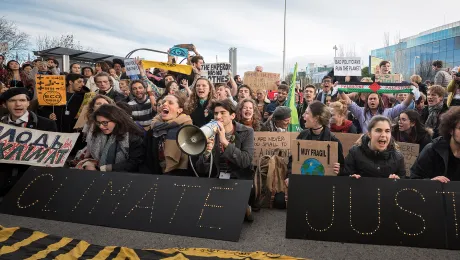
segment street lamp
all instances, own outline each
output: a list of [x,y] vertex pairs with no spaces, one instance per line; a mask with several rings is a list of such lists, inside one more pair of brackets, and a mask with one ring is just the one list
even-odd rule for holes
[[283,52],[283,74],[282,78],[285,79],[285,56],[286,52],[285,48],[286,42],[286,12],[287,0],[285,0],[284,17],[284,35]]
[[414,73],[413,73],[415,76],[416,72],[416,63],[415,63],[417,58],[420,58],[420,56],[415,56],[414,59]]
[[336,45],[335,44],[333,48],[335,51],[335,56],[336,58],[336,53],[338,49]]

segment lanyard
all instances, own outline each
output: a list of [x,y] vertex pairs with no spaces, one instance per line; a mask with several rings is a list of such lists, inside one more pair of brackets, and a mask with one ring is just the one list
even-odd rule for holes
[[67,110],[69,103],[70,105],[70,103],[72,99],[75,94],[74,92],[66,103],[65,111],[68,111],[68,108]]

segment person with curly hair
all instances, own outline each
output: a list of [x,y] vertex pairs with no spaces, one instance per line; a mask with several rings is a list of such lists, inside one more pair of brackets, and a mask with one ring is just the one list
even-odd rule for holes
[[411,173],[410,177],[413,179],[429,179],[445,183],[452,181],[460,181],[460,107],[452,107],[441,116],[441,121],[439,127],[440,136],[434,140],[424,148],[411,168]]
[[261,127],[261,115],[259,111],[255,101],[251,98],[247,98],[240,101],[237,107],[236,116],[236,121],[246,126],[254,129],[254,131],[259,131]]
[[193,121],[193,125],[200,127],[211,121],[213,118],[213,113],[209,109],[209,105],[213,97],[215,96],[214,91],[215,91],[212,82],[205,78],[199,78],[196,82],[191,95],[186,105],[186,113],[189,114]]
[[417,111],[413,110],[406,110],[400,114],[397,125],[393,128],[392,135],[397,142],[405,142],[410,143],[419,144],[419,149],[421,152],[427,144],[431,142],[431,137],[432,133],[431,129],[426,128],[421,121],[420,116]]

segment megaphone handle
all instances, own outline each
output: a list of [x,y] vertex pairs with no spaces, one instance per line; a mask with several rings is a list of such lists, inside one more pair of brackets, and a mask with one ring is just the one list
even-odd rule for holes
[[[217,176],[221,175],[220,174],[220,155],[221,151],[220,146],[220,140],[219,133],[216,133],[215,138],[216,155],[215,162],[217,172]],[[211,171],[212,169],[212,164],[211,166]]]

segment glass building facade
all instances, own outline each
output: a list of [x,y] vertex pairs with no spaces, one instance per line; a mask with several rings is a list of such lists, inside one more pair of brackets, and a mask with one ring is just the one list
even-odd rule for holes
[[393,71],[400,74],[409,75],[416,69],[422,64],[430,63],[435,60],[439,60],[443,61],[445,67],[452,68],[460,65],[460,21],[457,22],[438,27],[401,40],[398,44],[374,50],[371,51],[371,55],[386,60],[398,63],[403,66],[398,67],[404,71]]

